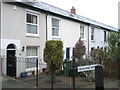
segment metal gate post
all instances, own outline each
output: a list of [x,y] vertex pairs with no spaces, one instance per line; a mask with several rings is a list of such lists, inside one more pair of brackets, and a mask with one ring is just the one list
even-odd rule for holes
[[95,66],[95,87],[96,89],[94,90],[104,90],[104,85],[103,74],[103,70],[102,66]]
[[17,79],[17,57],[15,57],[15,79]]
[[53,90],[53,85],[54,84],[53,81],[54,83],[53,78],[54,80],[53,76],[54,78],[53,73],[53,67],[54,69],[53,65],[53,61],[51,59],[51,90]]
[[73,67],[72,65],[73,71],[73,89],[75,89],[75,60],[74,55],[75,57],[74,48],[73,46],[73,63],[72,61]]
[[2,58],[0,58],[0,76],[2,73]]
[[38,87],[38,59],[37,57],[36,64],[36,87]]
[[73,89],[75,89],[75,60],[73,58]]

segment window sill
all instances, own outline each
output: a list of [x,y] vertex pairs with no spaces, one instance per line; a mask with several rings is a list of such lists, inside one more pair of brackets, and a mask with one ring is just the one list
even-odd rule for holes
[[36,69],[36,67],[32,67],[30,68],[26,68],[26,72],[29,72],[37,70]]
[[104,41],[104,43],[107,43],[107,41]]
[[86,39],[80,39],[85,42],[86,42]]
[[91,40],[91,42],[95,43],[95,40]]
[[61,37],[59,36],[52,36],[52,39],[55,40],[61,40]]
[[26,34],[26,37],[31,37],[36,38],[40,38],[40,37],[37,33],[36,35],[32,34]]

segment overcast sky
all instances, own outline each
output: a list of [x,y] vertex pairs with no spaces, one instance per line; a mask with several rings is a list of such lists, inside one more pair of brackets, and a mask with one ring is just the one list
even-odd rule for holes
[[82,16],[95,20],[108,25],[118,28],[118,3],[120,0],[38,0],[46,3],[47,3],[60,8],[65,10],[70,11],[70,10],[72,7],[73,5],[76,9],[76,13]]

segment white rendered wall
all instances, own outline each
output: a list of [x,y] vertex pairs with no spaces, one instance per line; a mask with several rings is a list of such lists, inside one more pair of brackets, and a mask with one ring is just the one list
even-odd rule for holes
[[[88,37],[87,31],[88,33],[88,26],[83,24],[79,23],[69,20],[64,19],[62,18],[51,16],[49,14],[48,19],[48,40],[54,40],[54,39],[58,40],[62,40],[64,45],[64,53],[65,51],[64,56],[64,60],[66,57],[66,48],[70,48],[70,57],[72,57],[72,50],[78,40],[79,40],[80,36],[80,25],[84,25],[85,29],[84,31],[85,37],[86,38],[82,39],[86,47],[86,54],[87,52],[87,43],[88,45],[87,41]],[[52,18],[55,18],[60,20],[60,36],[56,37],[52,36],[52,32],[51,21]]]
[[[48,23],[48,40],[62,40],[64,45],[64,60],[66,57],[66,48],[70,48],[70,57],[72,57],[72,50],[75,45],[75,43],[79,40],[80,34],[80,25],[83,25],[84,27],[84,39],[80,39],[84,42],[86,49],[86,53],[88,57],[88,52],[90,55],[91,47],[97,48],[99,45],[99,48],[104,47],[108,44],[105,42],[104,41],[104,29],[98,28],[99,27],[94,27],[94,39],[92,42],[91,37],[91,27],[92,27],[94,26],[89,26],[82,23],[78,23],[73,21],[61,18],[49,15],[47,19]],[[51,21],[52,23],[51,19],[54,18],[61,20],[60,21],[60,36],[56,37],[52,36],[52,32]],[[108,35],[108,30],[107,33]],[[85,55],[84,57],[86,57]]]

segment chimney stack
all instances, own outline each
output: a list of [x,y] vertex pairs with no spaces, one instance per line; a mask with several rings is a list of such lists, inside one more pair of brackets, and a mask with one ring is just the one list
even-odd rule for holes
[[73,14],[76,14],[76,8],[75,10],[74,5],[71,10],[72,15]]

